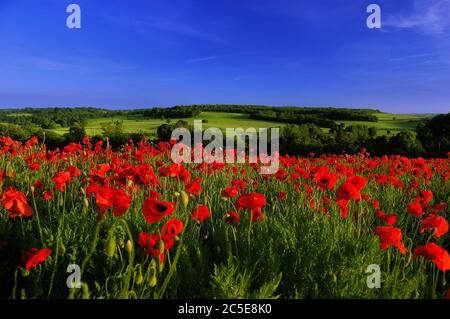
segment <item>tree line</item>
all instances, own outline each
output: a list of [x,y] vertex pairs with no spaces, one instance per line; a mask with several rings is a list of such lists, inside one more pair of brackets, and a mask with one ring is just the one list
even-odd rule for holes
[[[18,110],[0,110],[0,136],[10,136],[16,140],[25,141],[32,136],[37,136],[41,141],[45,141],[50,148],[61,147],[70,142],[79,142],[86,135],[85,122],[87,118],[110,117],[117,115],[136,115],[140,112],[152,110],[146,116],[157,117],[163,117],[168,121],[157,129],[157,137],[139,133],[128,133],[124,131],[122,120],[109,120],[102,124],[102,134],[92,137],[95,140],[105,140],[107,136],[112,146],[119,146],[131,139],[135,141],[145,138],[152,140],[168,140],[173,129],[177,127],[185,127],[192,129],[188,122],[183,120],[169,121],[170,118],[186,118],[199,115],[201,111],[234,112],[253,112],[256,117],[259,111],[268,113],[260,118],[277,117],[277,122],[281,118],[279,114],[296,114],[288,107],[284,107],[282,112],[271,111],[270,107],[250,106],[248,111],[241,106],[225,105],[212,106],[208,105],[200,105],[186,108],[180,106],[168,109],[156,108],[147,110],[119,111],[104,110],[93,108],[69,109],[33,109],[29,108]],[[329,132],[324,132],[323,127],[328,127],[299,116],[294,123],[290,122],[280,129],[280,147],[282,153],[293,155],[306,155],[312,152],[318,154],[339,154],[344,151],[348,153],[356,153],[362,148],[366,149],[373,155],[382,155],[397,154],[406,156],[445,157],[450,150],[450,113],[440,115],[420,122],[415,131],[402,131],[392,136],[378,136],[376,128],[369,125],[353,125],[347,126],[333,122],[329,127]],[[45,118],[56,123],[70,126],[69,132],[63,135],[52,132],[46,125],[38,125],[40,119]],[[345,114],[349,110],[337,111],[319,108],[315,113],[304,107],[303,113],[312,117],[316,117],[320,112],[339,113]],[[366,114],[370,115],[373,110],[359,110],[354,113]]]

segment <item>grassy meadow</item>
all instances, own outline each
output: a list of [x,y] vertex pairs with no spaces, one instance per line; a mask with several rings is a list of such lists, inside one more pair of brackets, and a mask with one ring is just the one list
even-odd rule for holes
[[[203,128],[215,127],[221,129],[242,127],[246,128],[283,127],[286,123],[259,120],[250,118],[250,114],[236,113],[214,112],[203,112],[196,118],[209,121],[203,124]],[[418,122],[425,117],[424,115],[404,114],[378,113],[373,113],[379,118],[379,122],[353,121],[335,121],[338,123],[342,123],[348,126],[357,124],[377,127],[379,135],[384,135],[388,133],[394,134],[400,131],[407,130],[414,130]],[[123,120],[124,131],[129,133],[134,132],[143,132],[149,134],[156,134],[156,129],[166,121],[160,119],[146,118],[140,115],[116,116],[111,119],[118,120]],[[110,117],[87,120],[86,133],[90,135],[102,134],[101,123],[111,121]],[[65,127],[51,130],[59,134],[63,134],[69,131],[69,127]],[[182,118],[182,120],[192,123],[195,118]],[[329,129],[323,128],[324,132]],[[176,121],[179,119],[174,119],[171,121]]]

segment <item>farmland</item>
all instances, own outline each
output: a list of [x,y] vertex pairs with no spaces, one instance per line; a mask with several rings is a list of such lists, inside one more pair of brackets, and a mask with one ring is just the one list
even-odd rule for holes
[[[216,127],[220,129],[225,129],[229,127],[255,128],[270,127],[283,127],[285,123],[252,119],[248,114],[242,113],[208,112],[202,112],[196,119],[208,120],[203,124],[203,128]],[[115,116],[111,118],[98,118],[88,120],[86,126],[86,133],[90,135],[102,134],[101,124],[113,120],[123,120],[124,132],[143,132],[149,134],[155,134],[157,128],[166,122],[161,119],[152,119],[146,118],[140,115],[130,116]],[[405,130],[414,130],[419,120],[426,118],[426,116],[401,114],[375,113],[379,120],[378,122],[352,121],[337,121],[337,123],[342,123],[346,125],[357,125],[357,124],[376,127],[379,134],[383,135],[389,132],[393,134]],[[62,134],[69,132],[68,127],[52,129],[55,133]],[[181,120],[192,122],[194,118],[181,118]],[[329,131],[325,128],[324,131]]]

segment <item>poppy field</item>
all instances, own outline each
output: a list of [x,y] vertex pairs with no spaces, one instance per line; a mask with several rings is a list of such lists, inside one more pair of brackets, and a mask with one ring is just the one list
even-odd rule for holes
[[[170,159],[171,144],[161,142],[155,145],[142,141],[136,144],[130,142],[117,150],[102,141],[92,144],[87,136],[80,144],[72,143],[62,149],[50,150],[34,137],[24,144],[2,136],[0,142],[0,298],[13,298],[256,298],[450,298],[450,266],[448,224],[450,193],[450,158],[425,159],[396,156],[373,157],[364,150],[357,154],[327,155],[302,157],[280,156],[280,166],[275,175],[259,174],[259,164],[240,164],[208,163],[175,164]],[[380,271],[380,287],[369,287],[367,268],[376,264]]]

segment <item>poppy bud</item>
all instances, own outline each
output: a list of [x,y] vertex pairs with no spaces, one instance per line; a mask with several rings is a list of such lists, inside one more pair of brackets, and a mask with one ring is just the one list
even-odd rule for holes
[[154,271],[152,272],[156,271],[156,267],[157,267],[155,259],[152,259],[149,266],[150,271]]
[[25,269],[22,269],[21,273],[22,277],[28,277],[30,273],[29,270]]
[[157,263],[158,267],[158,271],[161,272],[163,271],[164,267],[164,263],[160,262]]
[[59,206],[62,207],[64,206],[64,201],[63,197],[60,197],[59,200]]
[[66,248],[64,244],[61,242],[59,246],[58,252],[59,250],[59,256],[64,256],[65,252],[66,252]]
[[189,198],[188,194],[184,191],[182,191],[181,194],[181,201],[183,205],[186,208],[187,207],[189,202]]
[[29,188],[31,189],[31,193],[33,193],[33,195],[35,191],[35,187],[33,185]]
[[84,198],[84,207],[87,209],[89,206],[89,202],[87,198]]
[[176,197],[180,196],[181,194],[179,192],[175,191],[174,194]]
[[116,243],[114,239],[112,238],[110,238],[105,244],[105,254],[109,257],[113,257],[115,253],[116,249]]
[[88,286],[86,283],[82,283],[82,299],[90,299],[90,294]]
[[157,283],[157,278],[155,274],[152,274],[154,275],[150,278],[149,285],[151,288],[155,287]]
[[80,190],[81,194],[84,195],[86,194],[86,192],[84,188],[82,187]]
[[121,249],[123,249],[125,245],[125,243],[123,239],[119,239],[117,243]]
[[7,165],[6,170],[6,176],[12,179],[14,178],[14,171],[10,165]]
[[126,245],[125,243],[125,248],[128,253],[131,254],[133,250],[133,242],[131,240],[127,240]]
[[141,285],[143,283],[144,279],[144,277],[143,277],[141,268],[139,268],[138,272],[135,277],[135,282],[137,285]]
[[160,253],[164,253],[164,249],[165,249],[164,245],[164,241],[162,240],[161,239],[158,243],[158,248]]

